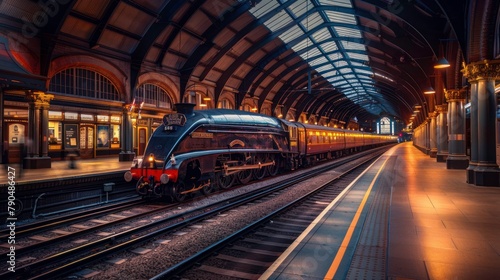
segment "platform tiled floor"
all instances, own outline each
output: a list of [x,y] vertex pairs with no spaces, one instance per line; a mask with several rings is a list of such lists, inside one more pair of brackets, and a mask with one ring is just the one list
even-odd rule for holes
[[500,279],[500,187],[478,187],[466,183],[466,174],[464,170],[447,170],[445,163],[440,163],[421,152],[409,143],[405,143],[398,146],[398,158],[395,181],[392,187],[392,196],[390,209],[389,232],[388,269],[387,274],[389,279]]

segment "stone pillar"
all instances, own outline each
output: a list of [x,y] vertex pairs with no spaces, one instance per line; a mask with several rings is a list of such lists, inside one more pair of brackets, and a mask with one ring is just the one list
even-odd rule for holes
[[426,118],[425,123],[425,142],[426,152],[424,152],[428,155],[430,155],[431,148],[430,139],[430,127],[431,125],[430,118]]
[[430,150],[429,154],[431,158],[436,158],[437,156],[437,127],[436,123],[437,113],[433,112],[429,114],[430,118],[430,133],[429,137],[430,145]]
[[[471,103],[471,130],[473,121],[476,121],[477,131],[477,164],[474,170],[474,184],[480,186],[500,186],[500,170],[496,161],[496,124],[497,120],[496,116],[497,106],[495,91],[495,79],[500,79],[500,60],[495,60],[491,61],[485,60],[486,61],[475,62],[465,66],[464,71],[464,76],[468,78],[470,82],[477,81],[477,108],[472,107],[474,104]],[[477,120],[472,120],[472,112],[477,109]]]
[[447,90],[445,94],[448,104],[448,112],[449,120],[448,133],[449,141],[448,145],[449,149],[449,154],[446,161],[447,165],[447,169],[466,169],[469,165],[469,161],[466,154],[466,123],[464,104],[466,97],[466,89],[461,89],[459,90]]
[[437,162],[446,162],[448,155],[448,125],[447,118],[448,104],[443,104],[439,105],[436,105],[437,117],[437,158]]
[[127,105],[123,107],[122,118],[121,142],[122,144],[121,149],[122,149],[119,155],[119,162],[126,161],[131,161],[135,158],[135,154],[133,151],[133,133],[132,116],[134,108],[132,105]]
[[51,159],[48,155],[47,139],[48,131],[48,109],[50,106],[50,102],[54,97],[53,95],[45,93],[41,91],[28,91],[26,96],[28,101],[28,105],[29,109],[28,114],[28,138],[25,142],[27,154],[23,159],[23,165],[25,169],[51,168]]
[[470,156],[470,160],[469,165],[467,168],[467,183],[474,184],[475,180],[475,170],[477,166],[478,158],[478,128],[477,123],[478,115],[477,111],[478,105],[477,80],[471,80],[470,82],[471,86],[471,90],[470,95],[471,95],[470,118],[470,135],[471,139]]
[[40,108],[41,131],[41,157],[48,157],[48,137],[50,136],[48,132],[49,109],[49,105],[48,103],[46,104],[42,104]]

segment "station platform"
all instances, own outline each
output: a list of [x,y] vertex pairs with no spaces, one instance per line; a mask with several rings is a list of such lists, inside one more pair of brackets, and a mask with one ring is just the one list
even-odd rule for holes
[[4,169],[2,176],[7,173],[6,171],[9,166],[16,169],[16,182],[23,183],[50,180],[56,180],[65,178],[89,175],[97,174],[101,174],[119,171],[123,171],[125,173],[131,166],[132,162],[120,162],[117,155],[116,157],[112,157],[88,159],[76,159],[74,168],[70,168],[70,161],[52,161],[51,168],[37,169],[23,169],[17,164],[0,164],[3,171]]
[[500,187],[478,187],[466,184],[466,170],[447,170],[445,163],[439,163],[413,146],[411,142],[405,142],[394,147],[383,155],[352,183],[338,198],[334,200],[259,279],[487,279],[500,279],[500,194]]

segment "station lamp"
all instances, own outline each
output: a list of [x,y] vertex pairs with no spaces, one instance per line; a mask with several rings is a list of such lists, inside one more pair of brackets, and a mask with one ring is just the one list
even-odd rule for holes
[[435,90],[430,86],[426,87],[424,90],[424,94],[434,94],[435,92]]
[[441,58],[440,58],[434,66],[435,69],[442,69],[450,67],[450,63],[443,57]]

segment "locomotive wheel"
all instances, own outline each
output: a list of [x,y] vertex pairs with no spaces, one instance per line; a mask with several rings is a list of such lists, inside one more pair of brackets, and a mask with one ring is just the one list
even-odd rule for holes
[[245,184],[249,182],[250,182],[251,178],[252,180],[253,173],[251,169],[247,169],[249,170],[243,170],[237,173],[238,179],[238,180],[241,184]]
[[275,164],[274,165],[270,165],[266,168],[270,176],[274,176],[278,174],[279,168],[279,164],[278,160],[273,158],[270,158],[269,161],[275,160]]
[[207,195],[211,193],[212,191],[213,193],[214,187],[214,183],[210,182],[211,183],[206,186],[202,188],[202,193],[205,195]]
[[[261,167],[263,168],[255,169],[253,171],[253,175],[256,180],[259,180],[265,177],[266,176],[266,172],[267,168],[265,167]],[[262,158],[256,158],[255,162],[257,163],[258,162],[263,163],[266,161]]]
[[180,192],[184,190],[184,186],[181,182],[181,184],[177,184],[173,186],[172,193],[172,198],[176,201],[181,202],[185,200],[186,196],[186,194],[180,194]]
[[235,181],[235,175],[233,174],[226,176],[223,175],[222,172],[218,172],[217,174],[216,172],[216,180],[217,186],[221,189],[227,189],[233,186],[233,185]]
[[[246,169],[248,170],[243,170],[237,173],[237,176],[238,180],[241,184],[245,184],[249,182],[252,179],[253,173],[252,169]],[[251,157],[248,160],[247,158],[246,164],[253,164],[253,161]]]

